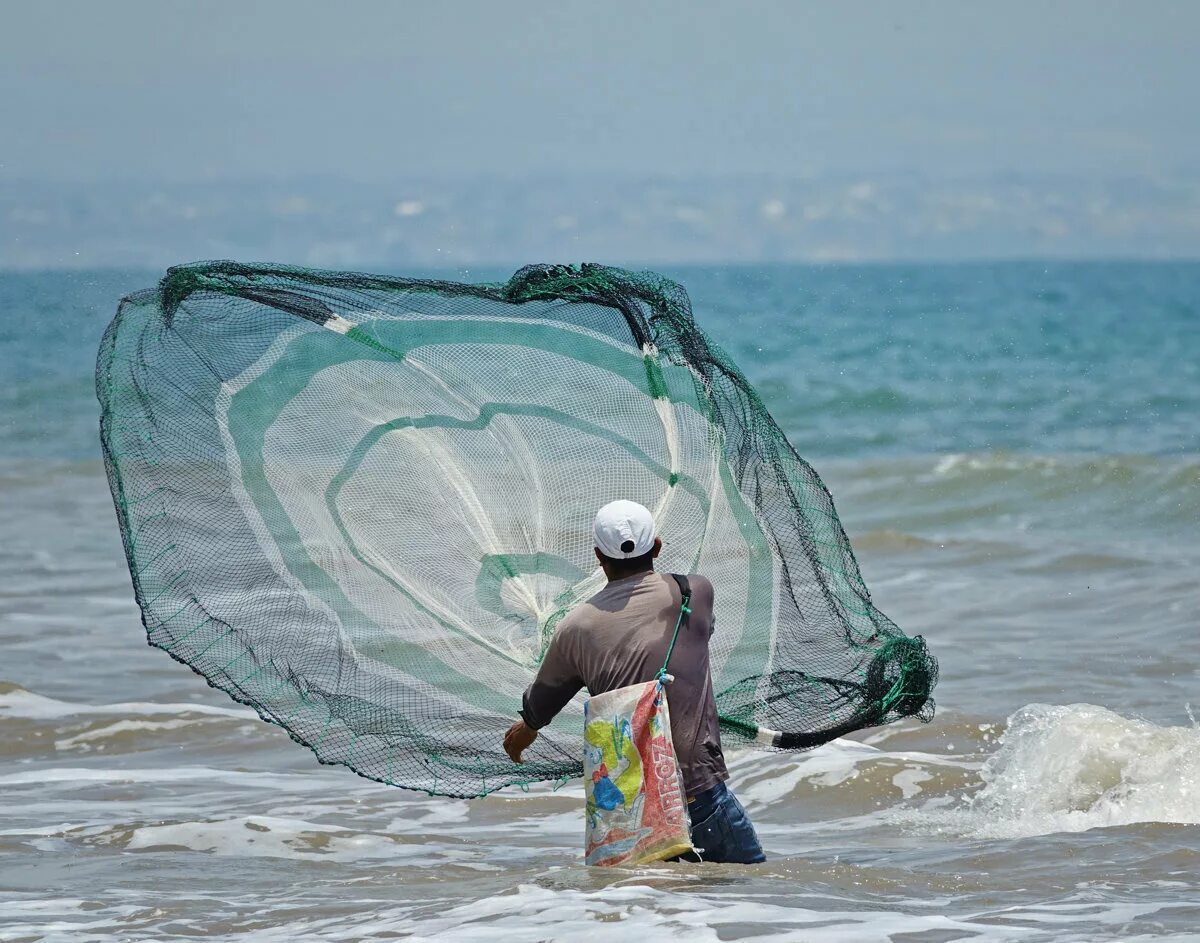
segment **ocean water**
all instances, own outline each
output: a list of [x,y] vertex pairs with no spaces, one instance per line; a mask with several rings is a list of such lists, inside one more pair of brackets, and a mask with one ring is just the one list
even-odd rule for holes
[[[663,865],[603,872],[581,866],[581,788],[514,790],[467,803],[412,794],[317,765],[310,754],[144,642],[99,456],[91,369],[98,338],[123,293],[152,284],[158,272],[0,273],[0,941],[172,940],[193,938],[538,940],[725,939],[951,941],[1200,939],[1200,639],[1200,264],[1009,263],[944,266],[701,268],[669,271],[689,288],[699,322],[749,374],[785,431],[830,487],[877,604],[910,634],[923,634],[942,663],[936,721],[871,730],[805,754],[737,754],[731,780],[757,824],[770,860],[756,867]],[[451,274],[471,279],[504,277],[496,271]]]

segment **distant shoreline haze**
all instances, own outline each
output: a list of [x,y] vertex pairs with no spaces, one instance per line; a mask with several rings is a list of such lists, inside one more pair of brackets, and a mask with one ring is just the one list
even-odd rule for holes
[[0,178],[0,268],[10,270],[153,268],[204,258],[269,260],[318,267],[390,270],[510,265],[528,261],[641,260],[653,265],[1061,259],[1200,259],[1200,175],[1099,177],[1023,174],[940,179],[918,174],[848,175],[793,178],[743,175],[698,178],[551,176],[480,178],[405,178],[384,184],[320,177],[250,180],[62,182]]

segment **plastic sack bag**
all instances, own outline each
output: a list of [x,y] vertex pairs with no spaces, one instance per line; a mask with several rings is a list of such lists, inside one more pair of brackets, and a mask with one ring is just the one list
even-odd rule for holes
[[586,801],[585,864],[603,866],[634,865],[666,859],[692,850],[681,776],[672,742],[669,710],[663,680],[655,680],[596,695],[585,702],[584,769]]

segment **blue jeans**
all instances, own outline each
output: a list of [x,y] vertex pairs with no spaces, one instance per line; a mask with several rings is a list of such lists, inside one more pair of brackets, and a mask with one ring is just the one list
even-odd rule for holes
[[[687,807],[691,823],[691,839],[700,861],[750,864],[766,860],[754,828],[734,793],[723,782],[690,798]],[[696,860],[691,856],[684,856],[682,860]]]

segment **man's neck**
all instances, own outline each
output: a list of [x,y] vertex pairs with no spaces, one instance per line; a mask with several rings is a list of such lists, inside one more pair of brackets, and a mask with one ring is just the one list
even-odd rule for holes
[[645,568],[628,572],[624,572],[620,574],[607,574],[609,583],[613,583],[655,572],[652,564]]

